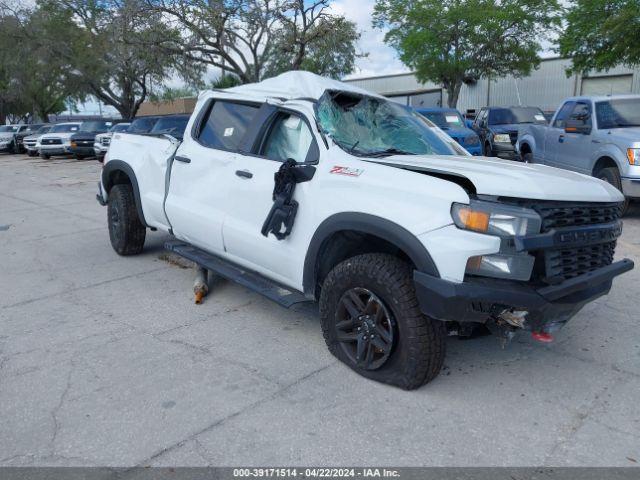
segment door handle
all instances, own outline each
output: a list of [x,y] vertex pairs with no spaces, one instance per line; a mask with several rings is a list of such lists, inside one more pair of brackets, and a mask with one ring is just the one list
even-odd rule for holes
[[191,163],[191,159],[187,157],[183,156],[176,156],[173,158],[177,161],[184,163]]
[[564,135],[560,135],[558,139],[559,142],[562,143],[564,142],[565,137]]
[[250,171],[246,170],[238,170],[234,173],[238,176],[242,178],[249,179],[253,177],[253,175]]

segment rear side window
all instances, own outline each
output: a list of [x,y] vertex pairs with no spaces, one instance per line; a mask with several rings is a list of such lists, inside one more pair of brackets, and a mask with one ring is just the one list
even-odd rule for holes
[[207,116],[202,125],[198,134],[198,141],[205,146],[212,148],[227,150],[236,150],[238,147],[248,127],[258,111],[258,106],[216,100],[210,108]]

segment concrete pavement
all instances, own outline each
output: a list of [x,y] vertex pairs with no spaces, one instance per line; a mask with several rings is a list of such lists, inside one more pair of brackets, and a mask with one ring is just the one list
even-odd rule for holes
[[[640,461],[640,341],[636,300],[640,276],[638,268],[616,281],[611,294],[587,306],[547,347],[521,335],[503,351],[492,336],[469,340],[449,339],[445,370],[433,383],[409,393],[366,380],[336,361],[326,350],[315,309],[307,306],[286,310],[232,283],[220,282],[200,307],[192,303],[193,270],[167,257],[162,247],[165,236],[149,232],[143,255],[122,259],[110,249],[105,211],[94,199],[100,165],[94,160],[44,159],[1,155],[0,170],[0,465],[199,466],[264,465],[523,466],[637,466]],[[640,259],[640,210],[627,217],[617,256]]]

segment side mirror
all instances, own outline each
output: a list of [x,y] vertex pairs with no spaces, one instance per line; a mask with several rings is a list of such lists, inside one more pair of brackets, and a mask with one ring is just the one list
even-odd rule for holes
[[590,123],[589,124],[585,123],[585,120],[569,119],[565,121],[565,129],[564,129],[566,133],[577,133],[587,135],[591,134],[592,127]]

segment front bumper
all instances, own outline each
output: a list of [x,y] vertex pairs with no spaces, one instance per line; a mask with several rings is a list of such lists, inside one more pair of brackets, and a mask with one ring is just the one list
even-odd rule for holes
[[622,190],[625,196],[629,198],[640,198],[640,178],[623,177],[621,180],[622,182]]
[[71,149],[69,145],[40,145],[40,153],[51,155],[67,155],[71,153]]
[[89,146],[73,146],[69,149],[74,155],[91,156],[95,155],[93,144]]
[[609,292],[613,278],[632,269],[635,263],[627,258],[602,268],[565,281],[558,285],[538,287],[517,282],[483,278],[477,278],[461,283],[455,283],[417,271],[414,274],[415,287],[421,309],[426,315],[439,320],[465,322],[483,322],[507,309],[528,311],[524,329],[539,332],[550,332],[558,329],[579,311],[587,303]]
[[512,144],[503,144],[495,143],[493,146],[492,151],[494,155],[500,158],[510,160],[520,160],[520,156]]

